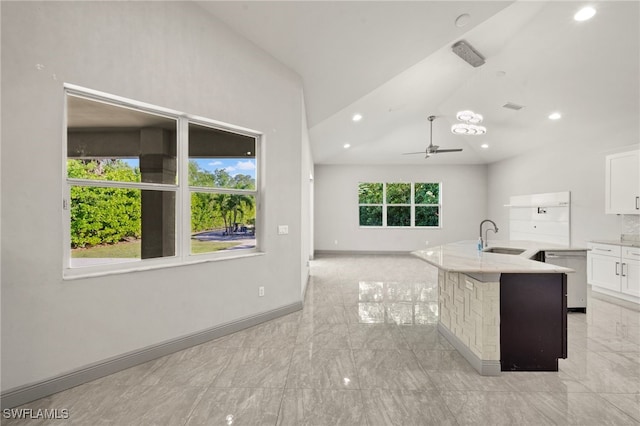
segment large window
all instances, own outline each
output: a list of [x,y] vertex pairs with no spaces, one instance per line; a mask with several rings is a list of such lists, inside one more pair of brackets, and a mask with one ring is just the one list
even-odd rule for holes
[[65,245],[65,276],[69,276],[177,264],[256,251],[256,223],[259,197],[257,181],[259,133],[222,124],[173,111],[74,87],[67,86],[66,142],[65,147],[65,222],[67,226]]
[[189,123],[189,184],[191,207],[191,253],[196,254],[222,250],[255,248],[256,194],[256,160],[254,139],[206,126]]
[[441,227],[441,183],[369,183],[365,182],[358,185],[359,226],[364,227],[398,227],[403,228],[418,227],[422,228],[429,227]]

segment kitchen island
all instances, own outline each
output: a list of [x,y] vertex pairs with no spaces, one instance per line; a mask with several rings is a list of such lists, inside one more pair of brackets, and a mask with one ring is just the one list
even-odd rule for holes
[[567,358],[567,300],[566,273],[572,273],[571,269],[536,261],[538,253],[547,250],[571,250],[571,248],[552,244],[522,241],[513,241],[493,243],[482,251],[477,250],[476,241],[464,241],[415,251],[411,253],[438,268],[439,306],[438,330],[471,364],[482,375],[498,375],[502,371],[558,371],[558,358]]

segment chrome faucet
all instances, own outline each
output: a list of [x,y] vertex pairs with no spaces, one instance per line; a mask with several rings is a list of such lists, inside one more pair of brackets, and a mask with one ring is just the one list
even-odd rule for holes
[[487,232],[491,229],[487,229],[485,232],[485,237],[483,240],[482,235],[482,227],[485,222],[489,222],[493,224],[494,228],[493,232],[496,233],[498,232],[498,228],[495,222],[491,220],[487,219],[484,219],[480,224],[480,228],[479,235],[482,247],[482,248],[486,248]]

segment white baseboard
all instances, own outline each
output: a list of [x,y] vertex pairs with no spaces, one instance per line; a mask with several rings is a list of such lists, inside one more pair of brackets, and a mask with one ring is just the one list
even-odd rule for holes
[[631,295],[627,295],[619,292],[613,291],[595,286],[591,285],[591,296],[597,299],[601,299],[610,303],[619,305],[631,310],[640,311],[640,298]]

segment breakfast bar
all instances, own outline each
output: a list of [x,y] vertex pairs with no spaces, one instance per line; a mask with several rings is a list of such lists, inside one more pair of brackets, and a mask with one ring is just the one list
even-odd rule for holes
[[572,273],[571,269],[534,260],[539,252],[549,249],[558,250],[564,248],[550,244],[522,241],[502,242],[479,251],[474,241],[463,241],[416,251],[412,254],[438,268],[439,306],[438,330],[470,363],[482,375],[499,375],[501,371],[558,371],[558,358],[567,358],[567,288],[566,273]]

